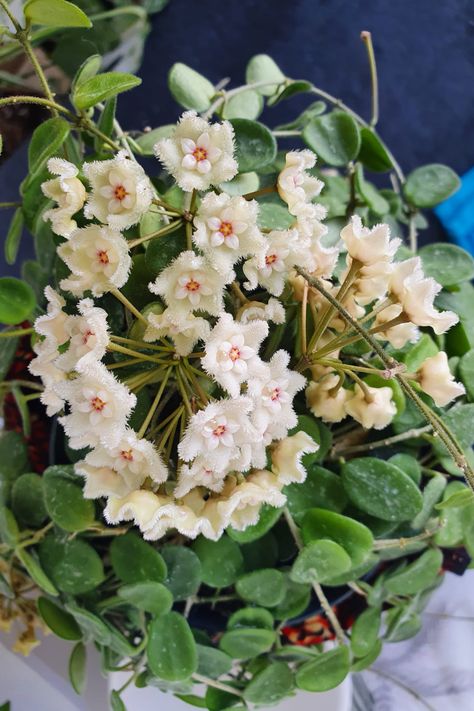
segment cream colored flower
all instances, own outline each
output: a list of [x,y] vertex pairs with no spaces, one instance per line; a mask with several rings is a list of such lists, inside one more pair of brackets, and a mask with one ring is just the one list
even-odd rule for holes
[[307,266],[308,258],[308,240],[301,240],[298,230],[274,230],[268,234],[264,249],[255,256],[243,263],[243,271],[248,280],[244,285],[247,290],[254,290],[260,285],[269,291],[273,296],[279,296],[283,290],[291,269],[295,266]]
[[84,211],[87,217],[94,217],[103,223],[118,231],[123,230],[139,222],[140,218],[150,207],[153,196],[151,184],[143,169],[136,161],[128,159],[125,152],[121,151],[114,159],[85,163],[83,169],[85,175],[92,187],[92,191]]
[[271,321],[277,324],[284,324],[286,319],[285,309],[279,300],[271,297],[267,303],[255,301],[248,302],[242,306],[237,315],[238,320],[242,323],[249,323],[255,320],[260,320]]
[[212,498],[207,502],[206,513],[211,518],[213,509],[217,510],[225,523],[240,531],[245,530],[249,525],[254,525],[258,522],[261,508],[264,504],[278,508],[284,506],[286,502],[286,496],[281,493],[281,481],[271,472],[264,470],[254,470],[242,483],[232,485],[230,481],[228,489],[223,491],[220,497]]
[[211,192],[205,195],[195,217],[194,222],[196,229],[193,235],[193,243],[202,250],[212,264],[221,271],[228,272],[237,261],[244,257],[256,254],[264,245],[264,239],[257,226],[258,204],[255,200],[245,200],[242,196],[231,197],[225,193],[218,194]]
[[352,397],[348,398],[346,402],[345,407],[347,414],[361,424],[364,428],[381,430],[388,426],[396,414],[397,410],[392,398],[393,393],[391,387],[383,387],[377,388],[365,385],[364,390],[356,383]]
[[174,261],[159,274],[155,281],[149,284],[149,288],[152,293],[159,295],[164,299],[171,312],[178,314],[185,315],[193,311],[203,311],[212,315],[217,316],[224,310],[223,295],[224,286],[233,280],[235,275],[232,271],[224,274],[214,269],[203,256],[198,256],[192,251],[184,251]]
[[147,315],[148,325],[143,336],[143,340],[147,342],[152,342],[158,340],[164,336],[170,337],[174,343],[177,353],[182,356],[186,356],[191,353],[196,343],[200,340],[204,340],[209,336],[210,330],[210,326],[207,320],[201,317],[196,317],[192,313],[182,314],[168,308],[161,314],[156,314],[150,313]]
[[64,406],[65,400],[56,390],[56,386],[66,380],[66,373],[56,366],[56,362],[58,355],[57,347],[46,341],[34,343],[33,348],[36,356],[30,363],[28,368],[30,373],[35,376],[41,378],[44,388],[41,394],[40,400],[46,408],[46,414],[51,417],[58,413]]
[[238,173],[238,166],[234,156],[234,134],[232,125],[228,122],[210,124],[193,111],[188,111],[183,114],[177,125],[172,137],[160,140],[154,147],[155,155],[164,165],[166,169],[175,179],[178,184],[184,191],[201,190],[206,190],[212,185],[218,185],[233,178]]
[[158,483],[166,481],[168,472],[159,454],[151,443],[143,438],[139,439],[133,430],[126,429],[117,445],[111,448],[100,445],[87,454],[84,460],[76,463],[75,468],[76,473],[85,477],[84,498],[97,498],[105,496],[121,497],[141,487],[144,481],[148,478],[152,481]]
[[[408,321],[381,330],[374,334],[376,338],[387,341],[395,348],[403,348],[407,342],[415,343],[419,337],[419,331],[416,325]],[[391,304],[376,315],[373,328],[378,328],[400,316],[403,312],[401,304]]]
[[49,284],[44,291],[47,302],[47,313],[37,318],[34,324],[35,332],[44,338],[48,345],[54,350],[68,341],[69,335],[66,326],[68,315],[63,310],[66,303],[63,297],[55,291]]
[[346,246],[349,256],[354,259],[367,266],[380,262],[391,262],[401,242],[398,238],[394,239],[390,239],[390,229],[388,225],[384,224],[379,224],[370,229],[363,226],[361,219],[358,215],[354,215],[349,224],[342,229],[341,233],[341,237]]
[[342,421],[347,415],[345,407],[348,397],[353,394],[343,387],[337,387],[339,382],[339,377],[334,373],[324,377],[320,380],[311,382],[306,389],[306,399],[307,405],[310,410],[315,416],[320,418],[325,422],[336,423]]
[[69,291],[76,296],[82,296],[85,291],[91,291],[94,296],[100,296],[106,292],[123,286],[127,281],[131,263],[127,242],[120,233],[115,231],[108,227],[96,225],[92,225],[76,230],[71,236],[69,240],[58,247],[57,252],[71,271],[71,275],[60,282],[61,289]]
[[418,371],[420,386],[427,394],[431,396],[438,407],[443,407],[456,398],[465,394],[465,387],[460,383],[455,381],[454,377],[449,369],[448,358],[446,352],[440,351],[436,355],[426,359]]
[[272,449],[271,455],[272,463],[272,471],[277,478],[280,486],[284,486],[293,483],[302,483],[306,478],[307,473],[302,462],[302,457],[306,454],[315,453],[319,450],[319,446],[305,431],[299,431],[295,434],[280,440]]
[[57,366],[66,371],[76,370],[85,371],[90,363],[95,363],[101,360],[105,354],[109,339],[107,320],[107,312],[103,309],[96,307],[91,299],[83,299],[78,304],[79,316],[75,315],[68,316],[65,324],[69,339],[69,345],[67,351],[58,356]]
[[69,446],[73,449],[81,449],[85,447],[94,447],[100,444],[107,447],[116,447],[124,435],[128,418],[136,403],[136,397],[108,371],[102,363],[90,363],[86,373],[80,374],[76,379],[64,381],[56,386],[59,395],[69,402],[70,413],[58,419],[69,438]]
[[319,195],[325,184],[317,178],[310,175],[307,171],[315,166],[316,160],[316,155],[307,149],[299,151],[291,151],[286,154],[285,161],[285,166],[278,176],[277,183],[278,192],[282,200],[287,203],[289,212],[297,217],[300,210],[306,203],[310,203],[313,198]]
[[41,188],[44,195],[57,203],[57,207],[46,210],[42,216],[45,221],[51,221],[51,229],[56,234],[68,238],[77,227],[76,221],[71,217],[83,208],[86,197],[86,189],[77,176],[79,171],[76,166],[66,160],[58,158],[49,158],[47,165],[49,172],[59,177],[42,183]]
[[[393,270],[393,263],[380,261],[372,264],[361,267],[354,282],[350,293],[357,303],[365,306],[376,300],[381,300],[387,293],[390,276]],[[342,283],[348,272],[352,259],[347,257],[348,267],[340,278]]]
[[444,333],[457,323],[459,318],[455,313],[448,311],[439,312],[434,306],[433,302],[435,297],[440,291],[442,287],[432,278],[425,278],[420,257],[414,257],[396,264],[390,278],[389,285],[389,292],[397,298],[409,320],[420,327],[431,327],[437,335]]
[[183,464],[179,470],[178,481],[173,493],[176,498],[181,498],[197,487],[204,487],[212,491],[217,492],[222,491],[227,475],[231,469],[227,468],[221,470],[209,465],[205,457],[198,456],[191,465]]
[[205,342],[205,354],[201,361],[202,368],[208,373],[233,397],[237,397],[240,393],[241,384],[249,380],[248,378],[265,377],[267,373],[267,367],[259,358],[258,353],[261,343],[268,334],[268,324],[264,321],[252,321],[248,325],[234,320],[231,314],[223,313]]

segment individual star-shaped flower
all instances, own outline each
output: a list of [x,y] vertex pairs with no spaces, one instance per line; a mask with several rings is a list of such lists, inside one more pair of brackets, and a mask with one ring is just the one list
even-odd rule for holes
[[92,299],[83,299],[78,304],[79,315],[68,316],[65,325],[69,338],[68,350],[58,356],[57,366],[66,371],[76,370],[83,371],[92,363],[100,361],[105,354],[109,338],[107,319],[107,313],[104,309],[94,306]]
[[86,196],[86,189],[78,177],[78,168],[73,164],[61,158],[50,158],[47,164],[49,172],[58,177],[42,183],[41,188],[44,195],[57,203],[57,207],[46,210],[43,214],[43,219],[51,222],[52,231],[56,234],[68,238],[77,227],[77,222],[71,218],[83,207]]

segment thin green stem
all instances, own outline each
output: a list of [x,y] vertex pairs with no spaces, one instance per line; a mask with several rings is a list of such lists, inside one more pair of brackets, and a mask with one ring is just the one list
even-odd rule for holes
[[213,687],[220,690],[234,695],[240,697],[244,696],[242,692],[231,686],[197,673],[192,675],[192,679],[197,682]]
[[137,436],[139,439],[143,437],[150,423],[158,405],[167,383],[173,368],[171,365],[166,372],[164,376],[161,384],[146,416],[137,434]]
[[402,433],[374,441],[359,445],[350,446],[345,448],[333,447],[331,459],[336,459],[361,452],[370,451],[382,447],[388,447],[394,444],[410,439],[416,438],[428,433],[432,430],[432,424],[417,428],[413,428]]
[[162,364],[167,362],[160,359],[156,356],[152,356],[145,354],[139,352],[122,346],[118,344],[113,343],[109,343],[107,347],[108,350],[131,356],[133,358],[154,363]]
[[7,201],[5,202],[0,202],[0,209],[17,208],[22,206],[22,202],[18,201]]
[[112,289],[110,293],[114,296],[139,320],[148,327],[148,322],[146,318],[141,313],[125,296],[119,289]]
[[371,33],[368,31],[363,31],[361,34],[361,39],[364,43],[366,47],[369,63],[371,82],[372,108],[370,125],[373,127],[377,126],[379,115],[379,106],[378,83],[377,69]]
[[0,108],[7,105],[26,104],[34,104],[44,106],[45,108],[54,109],[58,112],[64,114],[71,120],[75,121],[76,117],[71,111],[52,100],[46,98],[26,95],[17,95],[19,96],[7,97],[0,99]]
[[135,247],[149,240],[167,235],[178,229],[182,225],[183,221],[179,219],[159,229],[154,232],[144,236],[131,241],[128,244],[130,249],[131,248]]
[[12,24],[16,32],[21,32],[22,28],[16,18],[11,11],[6,0],[0,0],[0,7],[2,8]]
[[6,330],[0,331],[0,338],[20,337],[34,333],[35,328],[34,330],[33,326],[28,328],[11,330],[10,331]]
[[110,339],[119,343],[124,343],[133,347],[148,350],[155,350],[169,353],[174,352],[174,348],[172,346],[162,345],[160,346],[143,341],[112,335]]
[[186,390],[186,381],[184,376],[183,378],[183,373],[182,368],[180,364],[176,372],[176,377],[179,389],[183,399],[183,402],[186,408],[188,415],[192,416],[193,412],[190,400],[188,394]]
[[[54,97],[40,63],[29,40],[28,33],[26,30],[17,31],[17,38],[30,61],[37,76],[41,84],[44,93],[46,97],[51,104],[55,104]],[[51,106],[50,108],[53,116],[58,116],[58,111],[55,107]]]

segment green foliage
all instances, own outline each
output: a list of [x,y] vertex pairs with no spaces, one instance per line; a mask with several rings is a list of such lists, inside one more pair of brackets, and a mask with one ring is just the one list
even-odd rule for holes
[[17,208],[14,213],[8,229],[7,235],[5,240],[4,249],[5,259],[7,263],[11,265],[15,263],[23,230],[24,222],[24,217],[21,209]]
[[85,80],[75,87],[72,100],[77,109],[82,110],[88,109],[119,94],[129,90],[141,84],[141,79],[133,75],[122,72],[109,72],[93,76]]
[[239,172],[244,173],[262,169],[273,162],[277,153],[277,146],[276,141],[270,130],[264,124],[244,118],[237,118],[231,120],[235,136],[235,153],[239,168]]
[[295,678],[298,688],[308,691],[313,691],[320,692],[329,690],[339,685],[348,674],[350,667],[350,657],[348,648],[344,645],[337,648],[320,654],[316,659],[304,663],[298,670]]
[[268,629],[246,627],[237,629],[230,630],[224,633],[219,642],[220,648],[231,657],[235,659],[250,659],[267,651],[271,648],[275,640],[275,633]]
[[151,623],[149,629],[149,637],[147,647],[147,654],[148,662],[151,672],[158,677],[167,681],[179,681],[187,678],[197,670],[198,664],[198,655],[195,642],[190,628],[184,617],[176,612],[169,612],[154,619]]
[[200,559],[190,548],[171,545],[165,545],[160,551],[167,568],[167,574],[164,583],[171,592],[175,600],[179,601],[192,596],[197,592],[200,586],[202,578],[202,571]]
[[280,571],[272,569],[263,569],[246,574],[239,578],[236,583],[236,591],[246,602],[251,602],[264,607],[273,607],[279,604],[283,599],[285,592],[285,579],[283,575]]
[[34,132],[29,145],[28,152],[29,173],[28,180],[28,185],[37,177],[41,175],[45,168],[47,160],[51,157],[57,154],[69,135],[70,131],[70,124],[62,118],[50,118],[40,125]]
[[90,28],[92,24],[86,14],[76,5],[66,0],[28,0],[24,7],[24,12],[25,18],[35,25],[40,25],[50,27],[81,27]]
[[80,595],[93,590],[104,581],[104,570],[102,560],[95,548],[84,540],[77,538],[63,539],[51,533],[44,538],[39,547],[39,553],[41,565],[56,587],[62,592],[72,595]]
[[227,625],[228,630],[242,627],[259,628],[273,630],[274,622],[272,614],[269,610],[257,607],[244,607],[239,609],[230,615]]
[[460,183],[458,176],[448,167],[440,164],[433,164],[418,168],[408,175],[404,188],[404,193],[408,201],[413,205],[420,208],[429,208],[434,206],[445,200],[458,190]]
[[362,127],[360,130],[361,143],[358,158],[367,169],[376,172],[386,172],[392,169],[393,166],[392,161],[384,145],[375,131],[370,128]]
[[74,617],[46,597],[40,597],[37,601],[37,608],[44,622],[55,635],[63,639],[71,641],[76,641],[82,639],[82,633]]
[[77,694],[82,694],[85,688],[86,682],[86,661],[87,657],[86,648],[82,642],[78,642],[73,648],[69,660],[68,671],[71,684]]
[[421,257],[425,274],[432,277],[443,286],[448,286],[455,285],[464,281],[471,281],[474,277],[474,258],[467,252],[463,249],[455,245],[444,243],[436,243],[427,245],[420,249],[419,256]]
[[209,80],[191,68],[182,63],[176,63],[171,67],[168,77],[168,85],[171,93],[177,102],[186,109],[193,109],[199,112],[207,110],[215,93],[214,87]]
[[34,292],[28,284],[14,277],[0,277],[0,322],[9,325],[13,325],[18,324],[30,317],[32,313],[36,303]]
[[130,584],[149,581],[164,583],[167,573],[167,566],[162,556],[153,546],[145,542],[140,536],[133,532],[129,532],[114,539],[110,547],[111,564],[115,574],[122,582]]
[[62,466],[51,466],[45,472],[42,479],[45,505],[49,516],[59,526],[66,531],[72,532],[84,530],[92,525],[95,515],[95,506],[91,500],[84,499],[81,486],[77,476],[72,473],[72,467]]
[[237,543],[224,534],[218,541],[212,541],[203,537],[198,538],[192,547],[201,562],[202,570],[202,581],[207,585],[218,588],[226,587],[234,583],[242,571],[243,567],[243,556]]
[[245,689],[244,696],[245,701],[255,704],[264,705],[271,705],[276,703],[286,696],[292,691],[294,684],[293,673],[286,663],[279,661],[272,663],[255,675]]
[[351,630],[351,650],[355,657],[364,657],[369,654],[376,644],[381,624],[381,609],[378,607],[369,607],[356,618]]
[[339,476],[321,466],[313,465],[309,469],[305,481],[300,484],[291,484],[285,487],[284,491],[287,497],[287,505],[293,517],[298,521],[309,508],[322,508],[340,512],[345,508],[348,499]]
[[246,69],[246,81],[248,84],[261,83],[268,83],[268,86],[262,86],[258,87],[257,91],[264,96],[270,96],[274,94],[279,85],[285,81],[285,76],[276,64],[272,58],[265,54],[259,54],[251,58]]
[[332,540],[321,539],[310,542],[301,550],[293,565],[290,575],[293,581],[299,583],[323,583],[342,573],[351,567],[351,560],[349,556],[343,548]]
[[10,500],[12,486],[14,482],[20,475],[28,470],[29,466],[27,449],[25,441],[22,435],[13,431],[4,431],[0,433],[0,504],[9,504]]
[[257,523],[249,526],[242,531],[239,531],[231,527],[227,531],[228,535],[234,540],[241,544],[247,543],[258,540],[268,532],[280,518],[282,511],[280,509],[266,505],[261,508],[259,519]]
[[391,593],[397,595],[408,595],[417,593],[425,589],[430,586],[438,575],[440,571],[442,563],[442,554],[440,550],[434,548],[424,552],[421,556],[400,571],[396,572],[385,580],[385,587]]
[[372,550],[373,538],[372,534],[366,526],[351,518],[324,509],[313,508],[306,512],[302,521],[302,533],[304,542],[308,543],[315,540],[328,539],[338,544],[344,549],[351,559],[353,566],[358,566],[363,562]]
[[170,591],[162,583],[151,581],[143,581],[122,586],[118,590],[118,594],[124,601],[136,607],[141,610],[151,613],[156,616],[167,613],[171,610],[173,603],[173,597]]
[[323,161],[332,166],[343,166],[356,158],[360,148],[360,135],[358,126],[350,115],[341,111],[334,111],[329,114],[315,118],[303,129],[303,138],[305,142],[316,154]]
[[198,674],[211,678],[217,678],[228,673],[232,666],[232,659],[226,654],[220,650],[214,647],[200,644],[196,645],[198,657],[198,663],[197,670]]

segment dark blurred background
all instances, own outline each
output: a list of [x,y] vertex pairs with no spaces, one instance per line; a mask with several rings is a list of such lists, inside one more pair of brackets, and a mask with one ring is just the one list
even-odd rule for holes
[[[119,119],[128,130],[174,122],[181,111],[168,92],[166,81],[169,68],[176,61],[185,62],[215,83],[228,76],[234,86],[243,83],[247,60],[258,52],[271,55],[287,76],[307,79],[341,99],[368,119],[370,112],[370,81],[366,51],[360,39],[361,30],[372,31],[380,83],[380,120],[378,129],[406,172],[423,163],[438,162],[448,164],[461,174],[474,165],[474,0],[271,0],[171,0],[165,11],[153,17],[153,28],[148,38],[141,72],[142,86],[119,99]],[[18,184],[26,171],[26,145],[0,168],[0,200],[16,200]],[[273,125],[291,119],[313,98],[300,96],[264,113],[264,120]],[[18,271],[1,264],[1,273]]]

